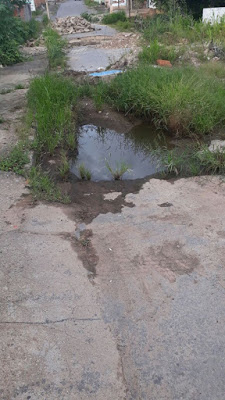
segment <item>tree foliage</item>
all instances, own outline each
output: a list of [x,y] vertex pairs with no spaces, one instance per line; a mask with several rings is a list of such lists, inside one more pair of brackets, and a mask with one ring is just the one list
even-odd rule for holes
[[0,0],[0,64],[7,65],[22,61],[23,57],[19,51],[18,47],[31,37],[37,32],[38,28],[38,23],[33,20],[28,23],[24,22],[19,18],[13,16],[14,12],[14,8],[21,7],[26,3],[26,0]]

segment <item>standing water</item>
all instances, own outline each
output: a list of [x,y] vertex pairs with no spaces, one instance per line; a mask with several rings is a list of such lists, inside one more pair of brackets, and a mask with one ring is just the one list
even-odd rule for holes
[[79,167],[82,163],[91,173],[91,179],[95,181],[112,179],[112,175],[109,170],[109,165],[113,171],[122,165],[126,165],[127,169],[122,178],[125,179],[133,179],[142,178],[154,174],[160,170],[159,163],[154,153],[154,149],[158,146],[166,145],[166,141],[165,136],[163,136],[150,125],[144,124],[135,127],[128,133],[119,133],[114,130],[107,129],[92,125],[85,125],[80,127],[78,135],[78,154],[76,159],[72,160],[71,167],[71,172],[80,178]]

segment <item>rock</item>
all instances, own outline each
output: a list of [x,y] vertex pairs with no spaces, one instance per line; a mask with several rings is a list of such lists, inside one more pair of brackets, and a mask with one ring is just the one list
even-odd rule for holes
[[210,145],[208,149],[212,152],[217,152],[217,151],[221,152],[225,151],[225,141],[219,140],[212,140]]
[[162,67],[167,67],[171,68],[172,66],[171,62],[167,60],[163,60],[159,59],[157,61],[157,65],[161,66]]

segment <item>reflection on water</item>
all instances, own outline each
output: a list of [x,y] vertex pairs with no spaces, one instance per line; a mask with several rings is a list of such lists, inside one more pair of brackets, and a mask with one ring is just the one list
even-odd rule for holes
[[112,168],[116,168],[119,163],[124,162],[129,166],[130,170],[123,175],[123,179],[135,179],[144,177],[155,173],[160,170],[159,164],[154,154],[154,149],[159,146],[163,146],[167,145],[167,140],[160,132],[155,130],[151,125],[142,124],[135,127],[128,133],[124,134],[118,133],[113,130],[106,129],[92,125],[85,125],[80,128],[78,138],[78,155],[76,159],[71,162],[71,172],[79,177],[79,164],[84,163],[86,168],[90,170],[92,174],[92,180],[96,181],[101,180],[111,180],[112,176],[106,166],[106,160]]

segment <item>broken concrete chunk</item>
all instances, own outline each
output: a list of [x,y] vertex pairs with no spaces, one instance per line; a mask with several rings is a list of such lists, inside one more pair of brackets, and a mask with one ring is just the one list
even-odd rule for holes
[[209,150],[212,152],[217,152],[217,151],[221,152],[225,151],[225,141],[219,140],[212,140],[210,146],[209,145]]
[[65,18],[56,18],[55,23],[54,21],[53,26],[59,33],[64,34],[82,33],[87,32],[93,31],[96,29],[91,25],[92,24],[83,18],[78,16],[69,16]]

